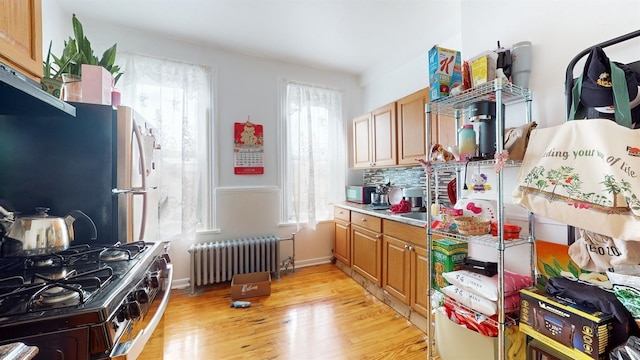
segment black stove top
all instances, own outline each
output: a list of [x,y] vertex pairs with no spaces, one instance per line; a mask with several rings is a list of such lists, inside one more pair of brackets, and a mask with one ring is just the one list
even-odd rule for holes
[[10,257],[0,258],[0,329],[15,324],[28,326],[31,322],[37,322],[39,327],[47,327],[47,320],[51,320],[51,326],[56,327],[61,324],[60,320],[64,319],[65,324],[76,326],[103,322],[115,312],[131,286],[147,276],[147,271],[160,252],[160,243],[138,243],[107,245],[79,245],[55,254],[33,257]]

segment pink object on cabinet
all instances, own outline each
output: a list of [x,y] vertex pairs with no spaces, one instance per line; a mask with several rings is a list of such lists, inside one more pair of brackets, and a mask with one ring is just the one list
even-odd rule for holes
[[82,82],[82,102],[96,104],[111,105],[111,93],[112,77],[111,73],[102,66],[81,64]]

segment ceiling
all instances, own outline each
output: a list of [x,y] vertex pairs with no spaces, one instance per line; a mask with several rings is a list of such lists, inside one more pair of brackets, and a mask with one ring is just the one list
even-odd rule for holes
[[427,51],[443,37],[443,29],[451,28],[445,15],[455,1],[447,0],[109,0],[57,0],[63,9],[78,16],[85,25],[89,19],[96,19],[117,25],[152,32],[161,36],[200,44],[234,52],[326,69],[336,70],[358,75],[387,68],[391,69],[423,55],[426,61]]

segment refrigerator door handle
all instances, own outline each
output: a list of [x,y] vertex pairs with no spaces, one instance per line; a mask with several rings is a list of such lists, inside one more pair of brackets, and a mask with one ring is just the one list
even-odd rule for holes
[[121,189],[115,188],[111,190],[112,194],[117,195],[122,194],[131,193],[135,195],[138,194],[144,194],[148,192],[148,190],[155,189],[159,188],[157,186],[155,187],[149,187],[145,189],[141,188]]
[[138,240],[143,240],[145,234],[147,218],[147,189],[146,184],[147,168],[144,145],[142,134],[139,126],[134,119],[133,122],[133,130],[136,140],[140,158],[141,182],[141,188],[136,188],[133,194],[136,195],[142,195],[143,200],[142,209],[140,228],[140,232]]

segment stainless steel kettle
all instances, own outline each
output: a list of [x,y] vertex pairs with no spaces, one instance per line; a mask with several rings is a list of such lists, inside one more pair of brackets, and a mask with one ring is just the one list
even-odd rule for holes
[[92,219],[80,210],[74,210],[64,217],[51,216],[47,214],[49,207],[36,207],[36,214],[29,216],[17,216],[13,213],[0,206],[0,214],[4,216],[0,221],[5,233],[2,246],[2,255],[7,256],[30,256],[50,254],[68,249],[74,237],[73,223],[79,218],[84,218],[90,223],[92,231],[92,239],[97,239],[97,230]]

